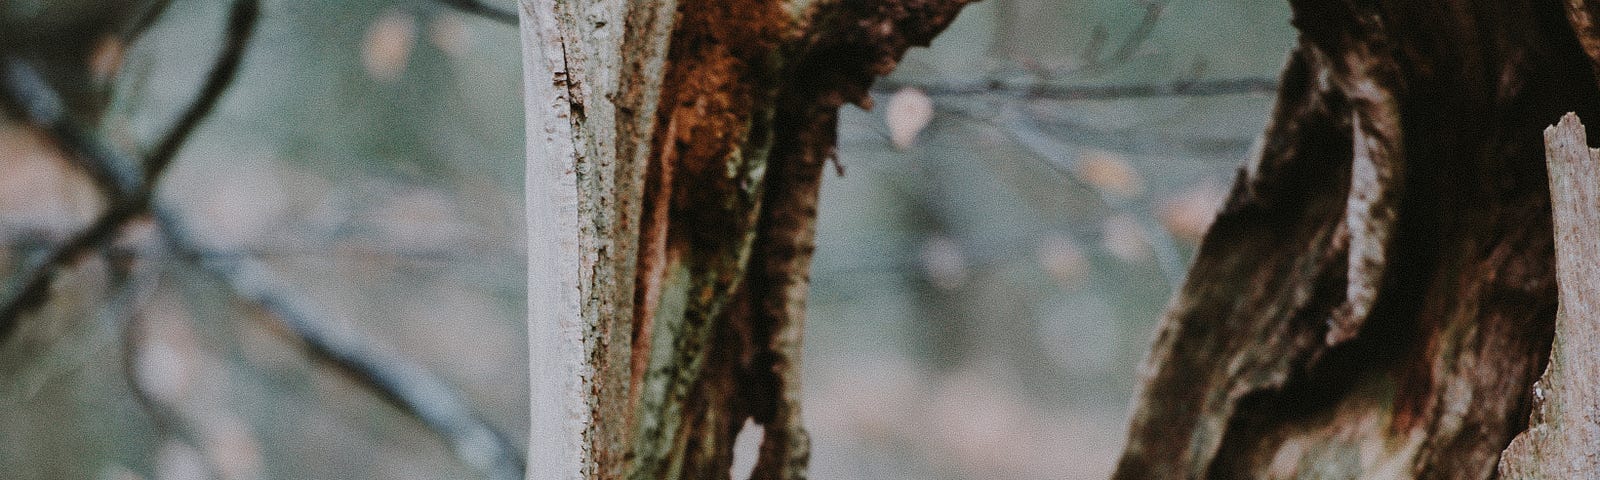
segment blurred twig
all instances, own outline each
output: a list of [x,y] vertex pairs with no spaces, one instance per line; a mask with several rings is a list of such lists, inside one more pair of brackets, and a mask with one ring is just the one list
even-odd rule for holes
[[161,141],[145,158],[143,171],[147,179],[144,195],[146,202],[160,176],[193,131],[212,110],[236,77],[259,15],[259,0],[241,0],[236,2],[230,14],[224,46],[192,103],[162,137]]
[[[66,102],[33,66],[18,58],[0,56],[0,104],[25,123],[40,129],[63,150],[69,153],[68,157],[74,165],[84,170],[106,196],[116,198],[128,196],[137,190],[141,181],[133,162],[103,143],[72,119],[66,108]],[[90,162],[88,158],[102,158],[105,162]]]
[[[134,400],[151,420],[158,435],[164,437],[171,434],[183,443],[198,450],[204,450],[205,446],[195,434],[184,425],[183,419],[176,409],[162,402],[146,387],[139,374],[139,358],[145,337],[143,330],[143,315],[135,309],[123,326],[122,335],[121,372]],[[224,478],[216,464],[211,461],[211,455],[205,455],[206,461],[203,466],[211,478]]]
[[1038,85],[1011,85],[999,80],[962,85],[920,85],[886,79],[878,82],[873,89],[874,93],[889,94],[907,87],[917,87],[930,96],[964,96],[997,95],[1031,99],[1064,101],[1085,100],[1103,100],[1179,96],[1212,96],[1246,94],[1266,94],[1275,92],[1277,88],[1277,79],[1265,78],[1237,78],[1209,80],[1186,80],[1163,83],[1078,86]]
[[440,3],[452,7],[463,12],[484,17],[500,23],[514,26],[519,24],[518,14],[514,11],[507,10],[487,4],[480,0],[434,0]]
[[[1115,211],[1127,213],[1136,220],[1170,288],[1178,288],[1186,273],[1182,259],[1171,236],[1154,220],[1154,216],[1145,207],[1136,211],[1128,200],[1109,193],[1092,185],[1084,186],[1098,193],[1106,206]],[[1076,160],[1064,156],[1070,149],[1058,143],[1047,134],[1036,127],[1031,119],[1015,109],[1008,109],[993,120],[1000,129],[1012,137],[1022,146],[1044,161],[1048,166],[1061,172],[1068,178],[1077,179],[1075,173]]]
[[89,250],[107,244],[123,225],[147,209],[160,175],[199,123],[212,109],[221,95],[232,82],[259,14],[259,0],[238,0],[231,10],[226,44],[196,99],[145,159],[142,174],[131,171],[132,162],[68,116],[58,95],[31,66],[18,59],[0,59],[0,96],[28,122],[45,130],[71,158],[90,172],[108,198],[108,208],[95,221],[25,271],[0,299],[0,344],[14,331],[20,315],[43,304],[48,297],[49,286],[57,269],[72,263]]
[[[0,343],[13,328],[20,313],[43,303],[53,271],[92,248],[106,245],[122,225],[136,216],[150,211],[155,183],[186,140],[214,106],[235,75],[259,11],[258,0],[238,0],[231,14],[227,44],[195,100],[144,159],[142,173],[131,172],[132,161],[65,116],[58,95],[25,64],[9,59],[0,64],[0,91],[7,106],[19,111],[23,119],[44,129],[61,148],[98,178],[111,204],[106,213],[68,242],[50,251],[40,263],[23,276],[24,282],[10,290],[0,313]],[[505,437],[476,416],[451,386],[402,358],[372,349],[360,336],[339,332],[324,318],[297,297],[260,262],[251,257],[210,258],[203,256],[193,237],[172,213],[157,208],[154,214],[174,250],[200,257],[202,267],[224,279],[236,294],[265,308],[318,356],[341,368],[445,438],[463,461],[495,480],[521,480],[525,466],[519,452]],[[142,389],[128,357],[124,368],[138,400],[152,411],[160,426],[168,416]],[[130,342],[137,342],[137,322],[130,322],[124,337]],[[124,355],[135,355],[135,347],[130,345]]]
[[126,43],[135,43],[145,33],[150,29],[171,4],[171,0],[154,0],[146,5],[144,10],[136,20],[128,28],[124,35]]
[[332,328],[333,324],[280,279],[263,263],[253,257],[221,257],[205,255],[194,240],[194,236],[175,213],[158,207],[154,214],[171,247],[181,255],[197,257],[202,268],[223,280],[236,295],[262,307],[295,337],[303,341],[314,355],[328,361],[403,410],[419,419],[430,429],[442,436],[465,463],[485,473],[487,478],[498,480],[517,480],[523,478],[524,466],[520,451],[502,434],[472,412],[456,390],[442,380],[400,357],[375,349],[359,335]]
[[[1140,22],[1113,54],[1105,63],[1110,64],[1117,64],[1131,59],[1151,36],[1165,9],[1166,1],[1155,1],[1145,5],[1146,11]],[[1097,59],[1093,64],[1101,64]]]

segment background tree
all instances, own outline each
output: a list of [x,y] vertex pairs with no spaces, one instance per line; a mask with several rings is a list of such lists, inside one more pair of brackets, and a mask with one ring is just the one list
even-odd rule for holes
[[[1589,301],[1571,281],[1596,258],[1557,264],[1556,255],[1591,251],[1593,232],[1569,225],[1572,209],[1593,211],[1593,197],[1556,208],[1563,244],[1553,240],[1551,186],[1592,190],[1566,173],[1547,174],[1542,129],[1571,110],[1588,119],[1600,114],[1594,69],[1599,58],[1590,8],[1582,2],[1292,2],[1301,36],[1282,77],[1277,105],[1260,149],[1240,172],[1226,205],[1204,240],[1189,277],[1165,317],[1150,358],[1117,478],[1494,478],[1503,448],[1528,425],[1530,409],[1546,400],[1534,385],[1549,359],[1560,285],[1569,322],[1592,326],[1596,318],[1571,303]],[[1598,468],[1591,454],[1567,474],[1593,475]],[[1592,434],[1566,437],[1591,453],[1600,440]],[[1594,393],[1569,391],[1581,412]]]

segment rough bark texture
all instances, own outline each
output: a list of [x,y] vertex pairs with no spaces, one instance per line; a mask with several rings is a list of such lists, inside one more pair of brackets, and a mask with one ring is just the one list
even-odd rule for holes
[[647,0],[573,3],[562,0],[523,0],[523,24],[529,113],[530,329],[534,420],[530,464],[538,478],[728,478],[734,438],[748,418],[763,426],[764,435],[753,478],[803,479],[810,448],[799,414],[797,379],[804,306],[822,166],[833,154],[838,107],[848,102],[866,104],[872,80],[890,71],[909,46],[926,45],[957,13],[966,0],[780,1],[762,0],[668,3]]
[[1593,117],[1600,102],[1587,50],[1600,51],[1580,0],[1570,9],[1555,1],[1377,1],[1293,1],[1295,26],[1303,33],[1283,75],[1277,106],[1255,156],[1240,173],[1226,205],[1207,234],[1186,283],[1168,309],[1146,363],[1126,448],[1115,478],[1490,478],[1503,448],[1526,426],[1534,397],[1533,383],[1549,357],[1557,307],[1557,283],[1550,197],[1539,131],[1571,110]]
[[1556,265],[1560,296],[1550,363],[1533,390],[1534,411],[1527,431],[1517,436],[1503,453],[1499,472],[1505,478],[1591,478],[1600,474],[1600,150],[1587,148],[1585,127],[1571,113],[1545,131],[1555,232]]

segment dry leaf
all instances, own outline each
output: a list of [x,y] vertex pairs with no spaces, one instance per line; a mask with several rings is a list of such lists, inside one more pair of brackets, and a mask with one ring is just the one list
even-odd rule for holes
[[1205,233],[1214,219],[1218,210],[1226,199],[1227,191],[1220,182],[1212,180],[1194,185],[1163,200],[1158,212],[1162,224],[1174,237],[1190,243],[1198,243]]
[[172,479],[179,479],[186,480],[211,478],[210,468],[204,455],[199,449],[174,439],[166,442],[158,449],[154,466],[154,478],[163,480]]
[[102,38],[90,53],[87,63],[88,69],[94,82],[102,84],[112,79],[120,69],[124,58],[125,50],[125,43],[115,35],[111,35]]
[[966,258],[959,245],[953,240],[945,236],[932,236],[923,245],[920,256],[925,275],[936,288],[947,290],[957,288],[964,284],[968,273],[968,268]]
[[416,22],[414,15],[398,11],[390,11],[377,18],[368,28],[363,45],[363,63],[370,76],[381,81],[391,81],[397,78],[405,68],[415,40]]
[[1045,271],[1064,286],[1073,287],[1080,285],[1086,280],[1090,271],[1090,265],[1087,257],[1077,245],[1067,237],[1059,235],[1053,235],[1044,238],[1035,250],[1036,259]]
[[458,14],[440,14],[433,19],[429,26],[429,40],[442,51],[451,57],[460,57],[469,53],[472,45],[472,40],[470,27]]
[[1121,260],[1129,262],[1140,262],[1148,259],[1151,254],[1145,232],[1136,219],[1126,213],[1106,219],[1102,226],[1102,247]]
[[1092,150],[1082,154],[1074,168],[1074,173],[1083,181],[1104,192],[1124,198],[1136,196],[1144,191],[1143,180],[1137,171],[1123,158],[1115,153],[1097,150]]
[[0,239],[9,239],[16,235],[44,235],[53,240],[61,240],[91,220],[105,202],[91,180],[62,156],[39,130],[0,124],[0,218],[0,219]]
[[900,90],[891,96],[885,109],[885,120],[890,131],[891,139],[898,149],[906,149],[913,145],[917,136],[932,120],[934,111],[932,101],[921,89],[908,87]]

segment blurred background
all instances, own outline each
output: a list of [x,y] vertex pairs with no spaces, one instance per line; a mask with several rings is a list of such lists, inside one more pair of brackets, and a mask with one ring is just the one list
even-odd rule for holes
[[[59,276],[57,297],[0,354],[0,476],[9,479],[470,479],[476,474],[420,423],[286,337],[264,309],[204,267],[205,257],[255,259],[280,280],[281,289],[386,354],[402,356],[462,391],[465,403],[522,449],[528,431],[520,64],[516,28],[430,2],[268,0],[235,85],[177,158],[161,184],[157,202],[188,225],[203,256],[168,254],[154,225],[135,225],[112,255],[92,257]],[[1115,464],[1140,361],[1158,316],[1270,110],[1272,84],[1294,38],[1286,3],[1261,0],[986,0],[968,7],[930,49],[915,49],[875,91],[876,110],[844,109],[838,154],[845,173],[826,177],[806,334],[804,387],[814,478],[933,479],[1104,478]],[[224,2],[177,0],[138,42],[84,46],[91,71],[120,72],[85,80],[111,102],[94,123],[113,144],[135,150],[154,141],[194,94],[220,44],[227,14]],[[102,202],[91,183],[50,146],[13,122],[0,125],[0,278],[10,285],[38,255],[93,219]],[[5,0],[0,5],[4,26],[63,24],[98,7],[94,1]]]

